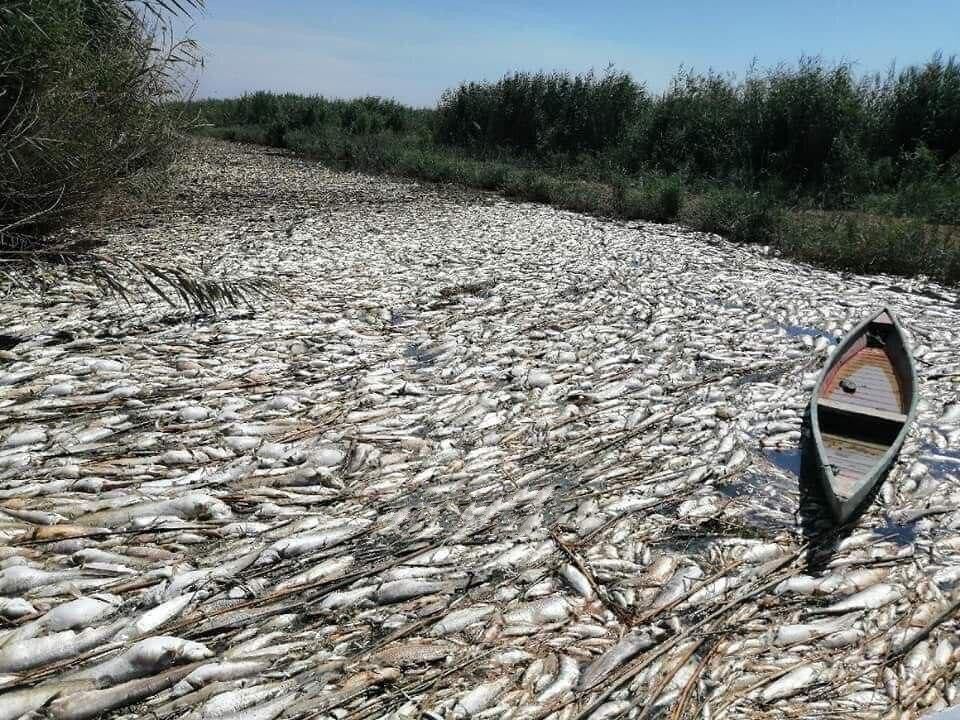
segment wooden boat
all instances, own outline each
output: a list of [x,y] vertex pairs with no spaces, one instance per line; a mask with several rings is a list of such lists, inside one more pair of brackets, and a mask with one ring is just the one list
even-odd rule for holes
[[916,412],[918,393],[915,367],[908,343],[892,310],[885,307],[865,319],[843,339],[822,371],[814,390],[809,413],[814,469],[819,475],[836,520],[843,523],[856,511],[894,461]]

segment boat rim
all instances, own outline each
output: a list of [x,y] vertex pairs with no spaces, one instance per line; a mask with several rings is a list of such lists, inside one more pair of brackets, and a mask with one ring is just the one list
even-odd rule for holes
[[[901,336],[907,359],[909,380],[912,384],[910,405],[907,409],[906,418],[900,430],[886,451],[876,462],[874,467],[887,467],[898,452],[915,417],[918,401],[916,368],[911,346],[895,312],[885,304],[880,309],[864,318],[860,323],[850,330],[836,347],[821,370],[810,401],[810,424],[814,440],[816,469],[822,473],[830,486],[834,488],[835,480],[833,472],[829,465],[824,463],[826,453],[820,429],[818,411],[818,402],[824,382],[835,358],[840,357],[864,331],[866,327],[884,312],[888,314],[895,329]],[[840,516],[836,506],[848,502],[850,498],[844,498],[834,495],[831,505]]]

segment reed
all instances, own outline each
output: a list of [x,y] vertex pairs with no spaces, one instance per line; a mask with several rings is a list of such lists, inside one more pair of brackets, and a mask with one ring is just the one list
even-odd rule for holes
[[[0,248],[19,237],[39,234],[96,205],[143,170],[163,166],[174,154],[180,138],[180,118],[167,104],[179,96],[179,70],[197,60],[196,46],[188,40],[175,39],[166,2],[127,3],[120,0],[87,0],[83,3],[54,0],[14,0],[0,5]],[[202,0],[182,0],[174,4],[184,12],[201,7]]]

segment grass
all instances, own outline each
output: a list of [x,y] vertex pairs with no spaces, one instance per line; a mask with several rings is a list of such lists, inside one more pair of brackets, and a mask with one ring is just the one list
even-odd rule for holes
[[435,110],[414,109],[374,97],[348,101],[260,92],[237,99],[202,101],[190,107],[206,125],[203,134],[289,148],[339,168],[393,174],[490,190],[514,198],[613,217],[681,223],[694,229],[719,233],[733,240],[767,244],[789,256],[842,269],[924,275],[952,282],[960,281],[960,62],[935,55],[927,64],[880,76],[854,77],[849,65],[826,66],[815,58],[803,58],[797,65],[750,71],[742,81],[725,75],[680,72],[666,92],[653,98],[627,74],[514,73],[495,82],[465,83],[443,94]]

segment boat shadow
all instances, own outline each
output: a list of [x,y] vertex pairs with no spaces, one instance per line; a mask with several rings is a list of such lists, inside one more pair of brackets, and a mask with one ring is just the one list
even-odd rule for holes
[[798,518],[807,547],[805,561],[807,575],[816,575],[826,570],[842,541],[848,537],[857,526],[862,515],[873,504],[880,489],[887,479],[888,471],[875,485],[861,504],[845,523],[838,525],[834,517],[822,486],[812,435],[809,430],[809,416],[806,415],[800,442],[800,471],[798,476],[799,494]]

